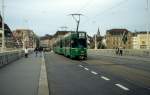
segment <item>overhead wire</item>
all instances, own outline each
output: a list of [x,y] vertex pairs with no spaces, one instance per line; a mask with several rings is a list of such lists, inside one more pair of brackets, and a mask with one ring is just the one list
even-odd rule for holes
[[110,11],[114,9],[119,7],[124,4],[128,1],[130,0],[124,0],[120,2],[109,8],[103,11],[102,12],[95,15],[94,18],[100,15],[106,14],[105,13]]
[[[90,18],[87,16],[86,15],[87,19],[87,20],[83,22],[82,26],[83,25],[87,25],[85,24],[87,23],[99,16],[105,15],[105,13],[110,12],[112,10],[121,6],[130,0],[123,0],[119,2],[120,3],[115,4],[111,7],[110,7],[103,11],[95,15],[94,17]],[[90,3],[91,5],[91,0],[88,0],[82,7],[78,9],[77,13],[81,12],[82,11],[87,9],[85,9]],[[85,15],[84,14],[84,16],[85,16]]]
[[[89,1],[85,2],[85,4],[78,9],[75,14],[80,14],[80,12],[84,10],[85,10],[85,8],[89,5],[90,5],[92,0],[87,0]],[[82,14],[80,15],[84,16],[84,14]],[[95,0],[93,0],[93,1],[94,1]],[[73,17],[74,17],[74,16],[73,15]]]
[[119,7],[124,4],[128,2],[130,0],[122,0],[122,1],[118,3],[107,9],[97,14],[93,17],[88,19],[89,20],[84,21],[83,24],[84,24],[94,19],[99,16],[101,16],[108,12],[109,12],[114,9]]
[[91,4],[91,1],[93,0],[89,0],[79,9],[78,9],[77,13],[82,12],[80,11],[85,10],[86,7],[90,4]]
[[[90,5],[92,0],[88,0],[87,2],[76,11],[76,13],[80,13],[82,10],[86,10],[85,9],[87,5],[88,7],[89,3]],[[83,14],[82,13],[82,15],[83,15]]]

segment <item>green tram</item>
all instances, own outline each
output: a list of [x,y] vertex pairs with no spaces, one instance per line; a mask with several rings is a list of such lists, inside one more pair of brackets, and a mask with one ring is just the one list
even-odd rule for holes
[[71,32],[67,34],[62,38],[61,38],[58,40],[56,42],[53,46],[53,48],[54,52],[65,56],[68,57],[70,57],[72,59],[87,59],[87,39],[86,32]]

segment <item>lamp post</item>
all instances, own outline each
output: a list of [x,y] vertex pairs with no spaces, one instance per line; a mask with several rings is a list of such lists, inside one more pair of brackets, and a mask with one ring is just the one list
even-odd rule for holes
[[95,41],[95,50],[97,50],[97,35],[96,34],[94,35]]
[[[150,47],[149,47],[149,29],[148,29],[149,25],[147,21],[147,26],[146,27],[147,28],[147,49],[149,49]],[[149,12],[149,0],[147,0],[147,8],[146,8],[146,11],[147,11],[147,19],[149,15],[148,12]],[[147,20],[148,21],[148,20]]]
[[4,24],[5,26],[4,21],[4,0],[2,0],[2,6],[1,4],[2,8],[1,7],[2,11],[1,10],[2,17],[2,53],[4,51],[5,47],[5,29]]

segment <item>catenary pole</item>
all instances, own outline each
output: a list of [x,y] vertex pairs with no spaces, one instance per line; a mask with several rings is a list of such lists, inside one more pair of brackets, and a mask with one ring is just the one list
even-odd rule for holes
[[[150,47],[149,47],[149,25],[147,21],[147,26],[146,27],[147,28],[147,49],[149,49]],[[148,19],[148,12],[149,12],[149,0],[147,0],[147,7],[146,10],[147,10],[147,19]],[[147,20],[148,21],[148,20]]]
[[[74,18],[77,23],[76,33],[77,31],[78,33],[80,21],[80,16],[83,14],[69,14],[72,15],[73,18],[73,20]],[[74,16],[78,16],[78,20],[76,17]]]
[[95,37],[95,50],[97,50],[97,35],[95,33],[94,37],[95,35],[94,39]]
[[1,4],[2,9],[1,13],[2,11],[2,53],[4,51],[5,47],[5,29],[4,24],[5,26],[4,22],[5,18],[4,17],[4,0],[2,0],[2,6]]

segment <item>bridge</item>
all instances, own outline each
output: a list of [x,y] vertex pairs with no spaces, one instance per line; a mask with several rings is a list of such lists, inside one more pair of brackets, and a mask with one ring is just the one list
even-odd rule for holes
[[88,60],[72,60],[61,55],[56,54],[53,52],[49,52],[39,53],[37,57],[31,49],[28,59],[24,57],[24,52],[20,50],[15,51],[0,53],[0,95],[150,95],[150,60],[149,51],[142,51],[138,54],[133,53],[133,51],[127,50],[123,51],[123,56],[116,55],[114,50],[88,50]]

